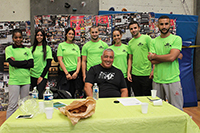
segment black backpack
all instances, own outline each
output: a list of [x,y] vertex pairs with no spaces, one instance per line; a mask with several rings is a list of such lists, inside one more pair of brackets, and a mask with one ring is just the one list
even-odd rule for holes
[[54,87],[50,87],[50,89],[53,93],[53,98],[56,99],[71,99],[72,97],[70,92],[64,90],[60,90]]

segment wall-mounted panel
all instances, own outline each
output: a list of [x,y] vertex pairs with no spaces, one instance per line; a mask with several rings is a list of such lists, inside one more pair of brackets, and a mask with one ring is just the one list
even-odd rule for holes
[[192,15],[194,14],[194,1],[192,0],[151,0],[153,1],[147,0],[99,0],[99,10],[109,10],[110,7],[114,7],[115,9],[115,11],[121,11],[123,7],[124,9],[125,7],[128,11],[139,12],[149,12],[164,13],[168,13],[173,12],[173,14],[177,14]]
[[[34,29],[34,25],[33,27],[34,21],[34,16],[37,15],[41,15],[58,14],[73,14],[80,15],[82,14],[87,15],[85,14],[93,15],[97,15],[99,10],[99,0],[30,0],[30,4],[31,22],[31,29]],[[33,35],[34,34],[34,30],[31,30],[31,34]],[[81,2],[85,2],[85,4],[83,3]]]
[[[93,15],[98,14],[99,8],[99,1],[97,0],[30,0],[31,11],[31,15],[39,15],[56,14],[91,14]],[[82,2],[84,1],[85,3],[85,7],[84,4]],[[65,8],[69,6],[71,7],[67,8]],[[51,2],[52,1],[54,2]]]
[[1,0],[0,3],[0,21],[29,21],[30,19],[30,0]]

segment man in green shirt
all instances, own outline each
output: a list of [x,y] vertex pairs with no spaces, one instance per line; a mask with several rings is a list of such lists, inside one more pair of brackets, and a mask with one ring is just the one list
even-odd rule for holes
[[88,42],[83,46],[82,51],[82,72],[83,80],[85,83],[86,71],[89,71],[90,67],[92,67],[93,66],[101,63],[101,56],[104,50],[104,49],[108,48],[108,45],[106,43],[99,39],[99,31],[98,27],[94,26],[93,25],[90,29],[91,41]]
[[[139,22],[134,21],[129,24],[129,29],[133,37],[129,42],[128,45],[131,52],[129,55],[128,64],[128,68],[127,77],[130,82],[132,82],[132,88],[135,96],[147,96],[151,95],[152,84],[151,63],[147,57],[149,51],[150,53],[150,48],[151,38],[147,35],[142,35],[140,32],[140,27],[138,23]],[[132,68],[132,72],[131,70]]]
[[182,110],[183,106],[183,100],[182,89],[179,76],[180,72],[179,67],[178,57],[179,57],[182,46],[182,41],[181,37],[174,35],[173,35],[169,32],[170,28],[170,20],[168,16],[161,16],[158,20],[158,27],[161,33],[161,35],[153,40],[151,44],[150,52],[148,56],[148,59],[152,62],[150,63],[155,64],[154,72],[153,85],[153,89],[157,90],[157,96],[165,100],[167,99],[169,103]]

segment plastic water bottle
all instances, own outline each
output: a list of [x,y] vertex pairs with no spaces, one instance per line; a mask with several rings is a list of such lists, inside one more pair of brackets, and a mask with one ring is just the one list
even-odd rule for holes
[[46,90],[43,95],[44,104],[44,108],[51,107],[53,107],[53,94],[51,90],[50,91],[50,87],[46,87]]
[[96,100],[100,99],[99,98],[99,86],[98,88],[97,83],[94,83],[93,90],[93,98]]
[[38,99],[38,90],[36,88],[35,86],[32,92],[32,97],[36,99]]

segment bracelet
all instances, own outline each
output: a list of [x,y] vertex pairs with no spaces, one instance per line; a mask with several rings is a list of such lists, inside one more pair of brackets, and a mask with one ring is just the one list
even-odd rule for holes
[[66,76],[70,74],[68,73],[67,73]]

